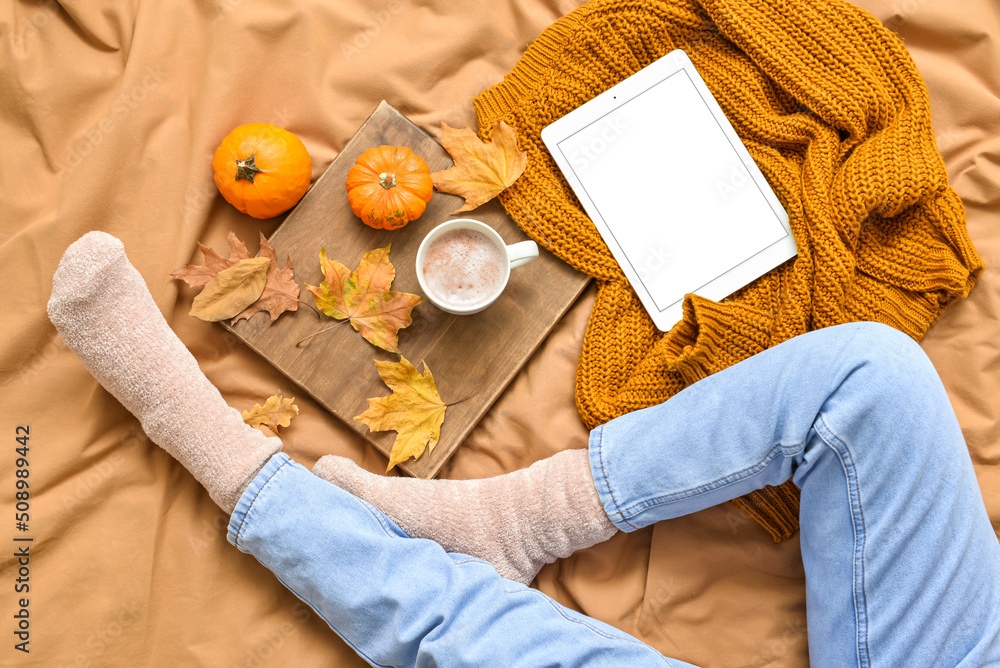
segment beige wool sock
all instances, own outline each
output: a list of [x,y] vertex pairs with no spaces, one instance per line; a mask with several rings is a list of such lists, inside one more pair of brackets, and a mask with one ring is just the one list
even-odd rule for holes
[[610,538],[617,530],[605,513],[597,493],[590,469],[587,450],[575,449],[561,452],[521,470],[496,477],[476,480],[427,480],[377,475],[365,471],[346,458],[331,456],[322,457],[313,468],[314,474],[369,502],[384,512],[412,537],[433,539],[448,551],[466,554],[487,560],[505,578],[529,584],[543,565]]
[[122,242],[107,233],[92,230],[67,248],[54,275],[52,294],[46,310],[66,345],[75,353],[97,380],[138,418],[147,435],[182,464],[193,474],[219,506],[231,514],[245,487],[272,455],[281,450],[281,441],[243,423],[240,412],[228,405],[216,387],[205,377],[195,359],[163,318],[141,276],[128,260]]

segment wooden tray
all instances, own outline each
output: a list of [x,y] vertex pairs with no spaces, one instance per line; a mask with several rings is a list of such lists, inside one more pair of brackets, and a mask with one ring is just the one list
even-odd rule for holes
[[[398,466],[414,477],[433,478],[589,282],[589,277],[574,270],[541,247],[539,259],[513,271],[507,289],[496,303],[476,315],[450,316],[425,300],[413,310],[413,323],[399,333],[399,350],[421,371],[426,360],[445,402],[459,399],[475,391],[469,399],[448,408],[439,441],[434,450]],[[391,244],[390,258],[397,272],[391,289],[422,294],[415,275],[415,255],[421,239],[435,226],[453,217],[471,217],[493,226],[509,245],[526,238],[496,200],[458,216],[449,213],[462,206],[462,198],[435,191],[423,216],[397,231],[374,230],[364,225],[350,210],[345,189],[347,172],[364,149],[384,144],[408,146],[427,161],[432,171],[449,168],[453,160],[435,140],[383,101],[269,240],[282,267],[290,256],[298,284],[318,285],[323,280],[318,251],[326,245],[328,256],[355,270],[364,252]],[[234,326],[223,325],[320,403],[388,455],[396,435],[394,431],[374,432],[352,418],[368,408],[367,398],[391,394],[379,377],[373,359],[398,361],[398,356],[370,345],[347,323],[312,338],[306,346],[296,347],[296,342],[336,322],[301,305],[296,312],[284,314],[271,326],[267,315],[259,314]],[[303,288],[299,298],[311,302],[313,295]]]

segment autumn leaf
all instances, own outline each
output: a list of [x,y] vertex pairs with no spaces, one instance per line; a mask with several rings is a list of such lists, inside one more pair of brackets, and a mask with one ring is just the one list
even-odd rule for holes
[[271,324],[283,313],[297,310],[300,291],[299,285],[295,282],[290,258],[286,257],[286,263],[284,268],[280,268],[276,254],[264,235],[260,232],[260,249],[259,256],[268,258],[271,263],[267,276],[267,282],[260,298],[237,316],[231,324],[235,323],[244,318],[249,319],[258,312],[265,311],[269,314]]
[[357,270],[352,272],[342,264],[327,258],[324,247],[320,252],[320,261],[325,280],[318,286],[304,285],[314,296],[318,308],[327,315],[338,320],[349,319],[353,328],[372,344],[391,352],[398,352],[398,330],[411,325],[411,310],[423,300],[421,296],[409,293],[391,291],[390,287],[395,275],[395,270],[389,259],[391,245],[367,252],[363,257]]
[[227,239],[230,246],[230,255],[228,259],[224,259],[213,249],[199,242],[198,245],[205,258],[205,263],[201,265],[188,264],[184,269],[171,272],[171,277],[184,281],[191,287],[202,287],[212,280],[219,271],[229,268],[241,260],[251,258],[245,246],[238,238],[234,232],[230,230]]
[[267,426],[274,434],[278,434],[278,427],[288,427],[292,418],[299,414],[299,408],[294,404],[295,398],[283,398],[279,393],[268,398],[263,405],[255,404],[249,411],[242,411],[242,417],[245,423],[253,427]]
[[438,171],[431,174],[434,186],[440,191],[465,197],[465,205],[452,213],[457,213],[474,209],[490,200],[515,182],[525,170],[528,161],[527,153],[518,149],[515,130],[503,122],[493,125],[492,143],[483,143],[470,128],[455,129],[442,122],[442,144],[454,160],[454,165],[446,170]]
[[373,431],[395,430],[397,434],[390,455],[387,472],[397,464],[410,458],[417,459],[426,451],[432,451],[438,441],[447,406],[441,399],[432,375],[425,361],[423,375],[401,355],[399,362],[383,361],[374,361],[381,379],[393,392],[390,396],[368,399],[369,408],[353,419],[365,424]]
[[[244,318],[249,318],[261,311],[268,311],[272,323],[284,312],[297,310],[300,288],[295,282],[290,258],[286,258],[285,268],[280,268],[276,254],[267,241],[263,233],[260,233],[260,252],[257,257],[264,257],[270,260],[265,287],[259,299],[237,314],[231,325]],[[184,281],[191,287],[201,287],[206,285],[221,271],[231,267],[241,260],[250,259],[249,252],[234,232],[230,231],[227,238],[230,248],[229,259],[224,258],[213,249],[199,242],[198,245],[205,258],[205,263],[201,265],[188,264],[184,269],[171,272],[171,277]]]
[[239,261],[229,268],[219,271],[193,300],[190,315],[209,322],[214,322],[235,316],[259,299],[264,289],[267,279],[267,271],[271,261],[267,258],[250,258]]

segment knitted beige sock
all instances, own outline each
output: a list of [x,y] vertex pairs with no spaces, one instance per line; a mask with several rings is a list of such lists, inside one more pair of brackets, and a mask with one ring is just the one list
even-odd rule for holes
[[147,435],[180,462],[193,474],[219,506],[231,514],[243,490],[271,456],[281,449],[281,441],[245,424],[239,411],[227,405],[217,388],[203,374],[197,362],[165,321],[141,277],[126,256],[122,242],[106,233],[92,230],[67,248],[55,273],[47,311],[66,345],[75,353],[97,380],[138,418]]
[[587,450],[567,450],[520,470],[496,477],[477,480],[426,480],[382,476],[365,471],[346,458],[331,456],[320,458],[313,470],[314,474],[369,502],[384,512],[411,536],[432,539],[449,551],[471,555],[489,561],[503,577],[529,584],[543,565],[610,538],[617,530],[608,518],[599,499],[590,470]]

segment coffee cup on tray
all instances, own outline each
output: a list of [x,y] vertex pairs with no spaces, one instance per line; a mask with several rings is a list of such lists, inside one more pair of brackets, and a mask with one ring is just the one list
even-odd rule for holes
[[455,219],[436,226],[422,241],[416,255],[416,273],[421,288],[429,300],[443,311],[458,315],[477,313],[495,302],[508,284],[511,269],[524,265],[538,257],[538,246],[530,240],[508,245],[492,227],[472,219]]

